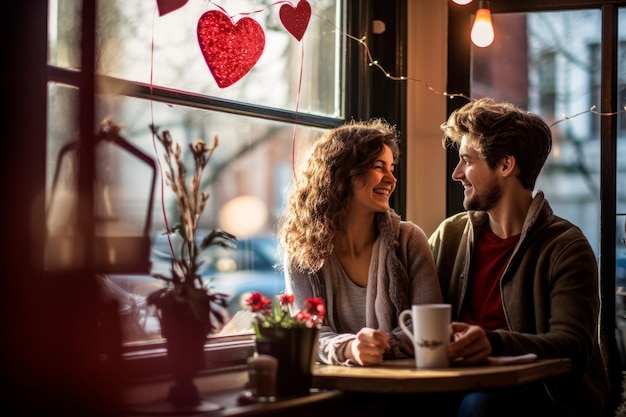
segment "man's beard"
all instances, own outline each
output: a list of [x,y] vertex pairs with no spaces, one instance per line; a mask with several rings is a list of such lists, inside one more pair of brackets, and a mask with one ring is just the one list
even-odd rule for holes
[[471,197],[464,199],[463,205],[466,210],[487,211],[491,209],[497,205],[502,196],[502,192],[499,186],[495,180],[494,180],[482,195],[477,194],[475,191]]

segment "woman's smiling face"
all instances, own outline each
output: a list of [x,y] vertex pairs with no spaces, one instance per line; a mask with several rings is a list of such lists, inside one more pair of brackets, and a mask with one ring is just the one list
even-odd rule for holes
[[389,198],[395,189],[397,181],[393,173],[395,166],[392,151],[387,145],[384,145],[384,149],[374,162],[373,166],[360,176],[352,180],[353,195],[351,203],[353,208],[360,207],[366,211],[377,212],[383,212],[390,209],[389,202]]

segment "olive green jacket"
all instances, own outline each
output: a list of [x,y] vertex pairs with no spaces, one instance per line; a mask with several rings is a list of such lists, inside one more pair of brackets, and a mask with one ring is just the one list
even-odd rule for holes
[[[573,366],[573,374],[549,381],[545,385],[554,401],[569,416],[601,416],[608,405],[609,383],[598,340],[598,322],[600,305],[597,261],[591,247],[580,229],[566,220],[555,216],[540,190],[534,198],[527,214],[519,241],[500,280],[503,308],[509,330],[487,331],[494,355],[519,355],[533,352],[540,358],[571,358]],[[429,239],[436,265],[444,300],[453,306],[452,320],[458,320],[467,292],[467,279],[475,237],[482,228],[488,225],[487,212],[470,211],[457,214],[443,221]]]

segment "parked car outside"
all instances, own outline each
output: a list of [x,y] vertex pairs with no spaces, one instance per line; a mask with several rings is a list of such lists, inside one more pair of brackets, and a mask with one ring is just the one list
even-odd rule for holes
[[616,255],[616,276],[615,274],[616,287],[626,290],[626,216],[623,221],[618,220],[617,235],[618,233],[619,240],[617,244]]
[[[284,292],[285,286],[283,274],[277,267],[280,260],[276,240],[273,236],[256,236],[249,238],[235,240],[236,248],[227,248],[217,245],[206,248],[199,256],[201,264],[199,271],[203,281],[214,292],[221,292],[227,294],[227,308],[223,312],[226,322],[239,311],[245,308],[245,301],[252,292],[259,292],[272,299]],[[110,275],[110,280],[123,290],[131,294],[138,300],[164,285],[163,281],[146,274]],[[171,263],[171,251],[167,235],[159,234],[154,236],[151,253],[152,274],[158,273],[170,277]],[[142,320],[148,334],[160,333],[158,321],[153,315]],[[174,252],[178,250],[179,240],[173,234],[172,245]],[[202,239],[209,231],[203,231],[197,238]]]
[[620,287],[626,290],[626,251],[620,256],[619,251],[616,260],[616,287]]

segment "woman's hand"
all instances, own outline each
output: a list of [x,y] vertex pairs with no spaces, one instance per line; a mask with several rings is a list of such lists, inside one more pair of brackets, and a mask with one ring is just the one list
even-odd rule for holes
[[479,326],[458,322],[453,322],[450,324],[451,336],[451,340],[448,347],[448,357],[451,363],[470,364],[475,364],[484,362],[492,353],[492,349],[489,341],[483,328]]
[[386,349],[390,348],[388,340],[388,336],[384,331],[370,328],[363,328],[356,334],[356,338],[348,343],[345,351],[346,357],[353,360],[362,366],[377,365],[383,362],[383,355]]

